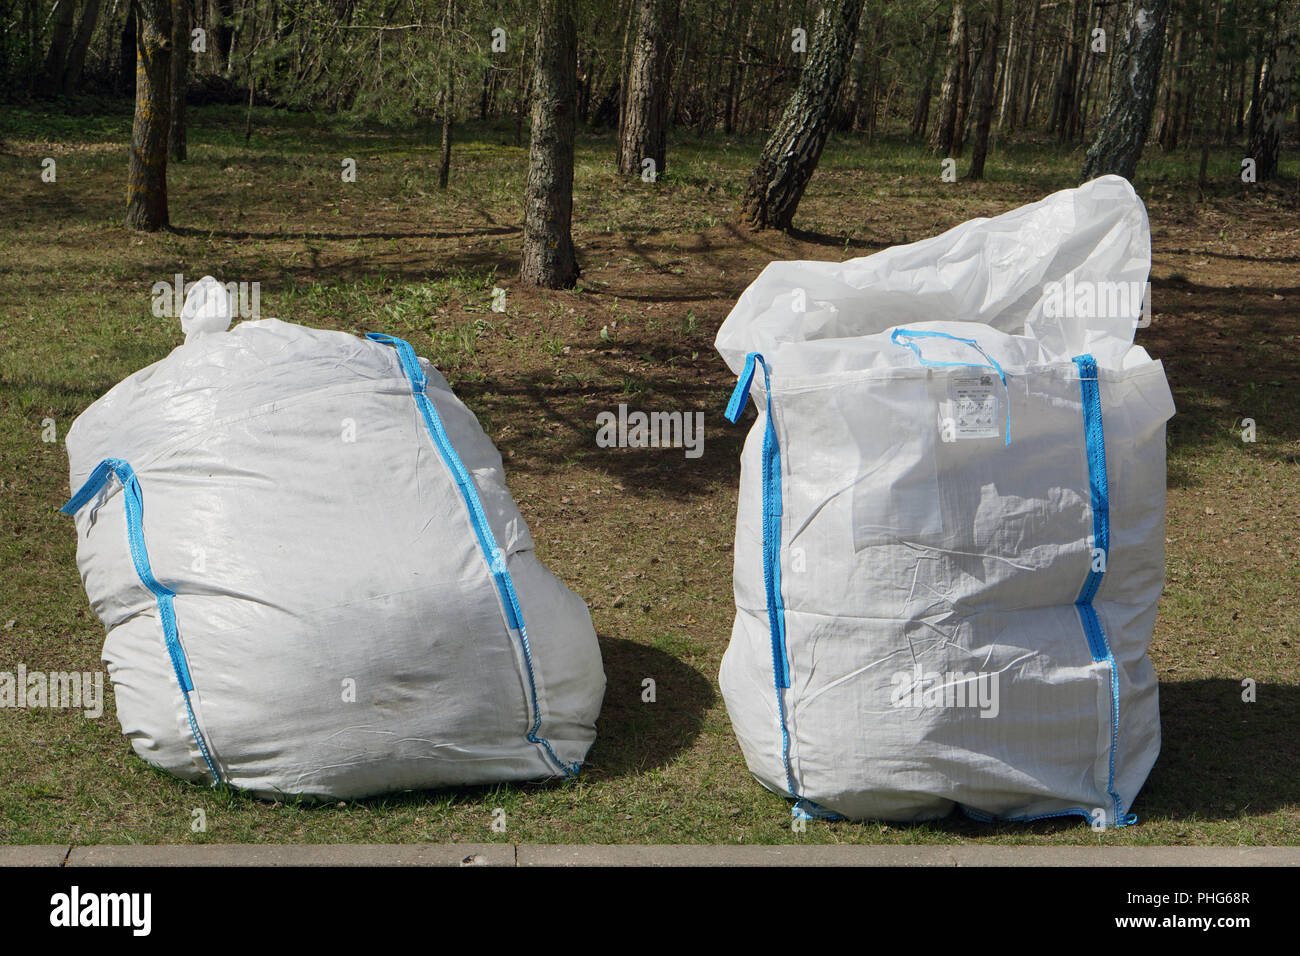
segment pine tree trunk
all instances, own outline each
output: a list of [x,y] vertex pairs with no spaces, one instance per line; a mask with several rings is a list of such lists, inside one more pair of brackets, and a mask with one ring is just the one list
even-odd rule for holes
[[1255,160],[1257,181],[1272,179],[1277,173],[1284,122],[1289,106],[1290,93],[1295,71],[1297,44],[1296,6],[1294,2],[1283,3],[1279,11],[1279,35],[1266,63],[1259,91],[1259,119],[1247,147],[1247,155]]
[[172,0],[173,20],[171,68],[170,75],[170,122],[168,142],[169,157],[172,162],[185,162],[187,158],[187,134],[185,109],[190,58],[190,17],[189,0]]
[[1036,44],[1036,34],[1039,11],[1039,0],[1030,0],[1030,16],[1026,36],[1026,50],[1023,74],[1023,84],[1021,92],[1021,109],[1018,126],[1023,129],[1028,127],[1033,97],[1033,83],[1036,72],[1034,68]]
[[1097,138],[1087,153],[1080,177],[1082,183],[1106,174],[1116,174],[1132,180],[1148,134],[1157,93],[1168,12],[1168,0],[1132,0],[1127,16],[1128,28],[1125,44],[1116,67],[1115,81],[1106,113],[1099,125]]
[[1246,139],[1248,143],[1256,138],[1259,121],[1260,105],[1259,99],[1260,85],[1265,59],[1263,31],[1260,31],[1256,49],[1252,64],[1252,85],[1246,125]]
[[1185,70],[1182,62],[1183,32],[1179,31],[1175,38],[1172,51],[1173,59],[1169,71],[1169,87],[1165,112],[1160,131],[1160,145],[1166,152],[1176,148],[1178,140],[1178,125],[1182,112],[1182,83]]
[[939,42],[939,31],[935,30],[935,36],[931,41],[923,77],[921,91],[914,110],[912,122],[912,136],[917,137],[924,137],[928,127],[933,84],[933,80]]
[[747,186],[741,205],[741,220],[752,228],[760,229],[770,227],[788,230],[804,191],[814,172],[829,133],[832,116],[853,47],[863,0],[825,0],[817,17],[801,76],[772,135],[767,142]]
[[[515,121],[514,142],[517,147],[522,144],[522,129],[528,90],[528,82],[526,71],[528,60],[528,48],[526,42],[521,54],[520,66],[518,71],[515,108]],[[575,77],[575,98],[576,96],[576,43],[575,46],[575,63],[574,67]]]
[[968,175],[971,180],[982,180],[994,107],[994,83],[997,66],[997,52],[1000,40],[1002,9],[1002,0],[995,0],[986,45],[985,60],[976,97],[977,119],[972,155],[972,164]]
[[136,94],[128,177],[126,224],[128,228],[149,231],[161,229],[169,225],[166,177],[170,112],[172,0],[133,0],[136,11],[136,39],[138,62],[136,74]]
[[978,69],[978,62],[972,64],[970,54],[970,38],[969,19],[964,25],[961,41],[959,94],[953,132],[953,141],[951,147],[951,155],[956,156],[961,154],[965,141],[967,124],[970,113],[970,104],[973,92],[973,73]]
[[1019,4],[1017,0],[1013,0],[1009,20],[1007,45],[1000,89],[997,126],[1000,132],[1004,127],[1009,107],[1010,108],[1014,125],[1015,104],[1013,98],[1015,87],[1015,68],[1017,61],[1017,51],[1019,18],[1018,14]]
[[438,179],[438,186],[440,190],[447,190],[451,160],[452,138],[454,107],[454,75],[450,71],[441,96],[442,104],[442,111],[440,157]]
[[645,160],[652,160],[656,176],[664,172],[670,79],[669,47],[674,27],[676,0],[639,0],[636,35],[629,64],[625,117],[619,145],[618,170],[624,176],[641,176]]
[[631,60],[632,44],[635,38],[635,18],[637,7],[637,0],[628,0],[625,16],[621,18],[624,26],[619,74],[619,96],[616,150],[621,148],[626,119],[629,66]]
[[571,232],[576,96],[576,37],[571,0],[540,0],[531,117],[530,165],[525,196],[523,251],[520,276],[525,283],[551,288],[573,287],[579,273]]
[[939,156],[951,156],[956,126],[962,67],[961,60],[964,56],[962,39],[965,32],[964,7],[963,0],[955,0],[953,7],[952,21],[947,48],[947,65],[941,87],[937,121],[930,140],[931,149]]

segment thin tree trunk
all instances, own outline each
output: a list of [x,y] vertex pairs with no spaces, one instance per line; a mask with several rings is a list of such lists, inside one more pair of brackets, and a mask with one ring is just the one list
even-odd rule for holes
[[628,0],[625,15],[623,19],[624,29],[619,74],[619,97],[616,148],[621,150],[626,119],[629,66],[631,61],[632,45],[635,38],[635,18],[638,0]]
[[750,72],[750,57],[754,27],[757,17],[759,0],[751,0],[750,13],[743,42],[737,54],[737,64],[733,71],[734,89],[729,95],[729,111],[725,130],[728,135],[738,129],[744,133],[744,128],[740,113],[740,109]]
[[[455,109],[455,64],[449,59],[444,66],[446,74],[441,93],[441,135],[438,186],[439,190],[446,190],[448,184],[451,160],[453,121]],[[444,44],[456,26],[456,12],[454,0],[447,0],[441,28]]]
[[190,0],[171,0],[173,16],[170,101],[171,111],[168,144],[169,157],[172,162],[185,162],[187,158],[187,133],[185,109],[190,58]]
[[997,124],[999,131],[1003,130],[1009,106],[1011,108],[1014,122],[1014,104],[1012,100],[1015,84],[1015,68],[1017,60],[1017,28],[1019,21],[1019,2],[1013,0],[1009,22],[1007,44],[1001,82]]
[[[526,42],[521,55],[516,94],[515,125],[514,140],[516,147],[522,144],[522,128],[528,89],[528,79],[526,73],[526,68],[528,60],[528,48]],[[576,97],[576,40],[575,42],[575,93]]]
[[1182,55],[1184,35],[1181,29],[1175,37],[1172,51],[1173,61],[1170,65],[1170,85],[1164,117],[1160,132],[1161,147],[1167,152],[1176,148],[1178,141],[1178,125],[1183,112],[1183,96],[1182,85],[1185,68],[1182,62]]
[[979,88],[976,98],[978,115],[972,153],[972,164],[968,175],[971,180],[983,180],[984,169],[993,111],[994,89],[994,75],[997,68],[997,52],[1000,41],[1002,10],[1002,0],[995,0],[986,45],[985,63],[981,74]]
[[1259,101],[1260,83],[1262,77],[1265,59],[1264,46],[1264,30],[1259,30],[1257,40],[1255,54],[1252,64],[1252,82],[1251,95],[1245,132],[1247,142],[1253,141],[1257,133],[1259,122],[1260,105]]
[[777,126],[764,148],[756,168],[750,178],[741,205],[741,220],[751,227],[759,229],[770,227],[788,230],[804,191],[814,172],[827,138],[835,105],[853,47],[855,29],[860,17],[862,0],[827,0],[822,5],[814,27],[803,71]]
[[725,38],[732,36],[738,11],[738,4],[729,4],[724,30],[719,36],[706,72],[704,94],[698,128],[698,133],[701,137],[711,129],[716,117],[714,104],[716,100],[718,79]]
[[234,0],[213,0],[213,5],[217,20],[212,31],[215,54],[219,71],[224,74],[229,73],[234,36]]
[[1292,83],[1294,78],[1297,42],[1296,4],[1290,0],[1279,8],[1278,38],[1268,58],[1260,84],[1259,102],[1260,106],[1258,123],[1247,147],[1247,155],[1255,160],[1257,181],[1272,179],[1278,168],[1284,121],[1288,110]]
[[965,32],[965,25],[963,0],[955,0],[947,48],[947,63],[941,87],[937,121],[930,140],[931,149],[939,156],[949,156],[952,151],[956,127],[962,68],[961,60],[964,55],[962,39]]
[[1021,92],[1021,111],[1019,121],[1019,127],[1023,129],[1028,127],[1030,113],[1033,100],[1033,85],[1035,74],[1034,63],[1035,59],[1037,22],[1039,13],[1039,0],[1030,0],[1030,17],[1027,30],[1025,46],[1026,52],[1023,74],[1023,84]]
[[72,95],[76,90],[81,78],[89,46],[98,22],[101,6],[100,0],[86,0],[79,23],[68,53],[62,80],[62,90],[67,95]]
[[[954,125],[951,155],[956,156],[961,154],[966,138],[966,130],[970,112],[970,104],[973,94],[973,74],[978,70],[978,57],[974,63],[971,62],[969,19],[964,25],[961,41],[959,94]],[[981,46],[980,55],[985,51]]]
[[912,122],[912,137],[924,137],[928,126],[932,93],[934,73],[939,45],[940,31],[936,29],[934,37],[930,41],[930,48],[923,75],[921,92],[914,110]]
[[443,89],[441,99],[442,111],[440,157],[438,177],[438,186],[440,190],[447,190],[451,160],[454,107],[454,76],[449,65],[449,73]]
[[624,123],[619,147],[618,170],[624,176],[640,176],[646,160],[652,160],[655,176],[665,171],[670,73],[670,43],[674,31],[676,0],[639,0],[636,37],[630,64]]
[[576,97],[576,39],[571,0],[540,0],[531,117],[530,165],[525,196],[523,252],[520,273],[522,282],[550,288],[567,288],[575,285],[579,271],[571,235]]
[[53,26],[43,72],[42,89],[50,95],[59,92],[64,87],[62,82],[70,45],[72,41],[76,22],[76,0],[56,0],[56,8],[52,11]]
[[126,225],[132,229],[152,231],[166,227],[169,223],[166,175],[169,126],[171,51],[171,0],[133,0],[137,13],[136,38],[138,61],[135,107],[128,175]]
[[1086,155],[1080,177],[1081,183],[1106,174],[1116,174],[1132,180],[1150,128],[1153,109],[1157,94],[1168,12],[1168,0],[1132,0],[1127,16],[1128,26],[1125,44],[1117,64],[1116,77],[1106,114],[1099,125],[1097,138]]

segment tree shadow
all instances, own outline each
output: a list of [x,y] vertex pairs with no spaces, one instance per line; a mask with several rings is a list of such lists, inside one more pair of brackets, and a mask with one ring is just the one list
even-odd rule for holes
[[[1300,317],[1294,306],[1300,287],[1247,285],[1217,286],[1198,284],[1176,274],[1173,278],[1152,280],[1155,314],[1151,327],[1139,329],[1136,341],[1163,362],[1177,411],[1167,428],[1170,446],[1169,486],[1174,487],[1197,485],[1202,480],[1196,467],[1186,467],[1185,453],[1197,454],[1209,450],[1229,451],[1267,460],[1295,463],[1294,442],[1300,441],[1300,354],[1292,344],[1300,330]],[[1258,440],[1254,444],[1241,441],[1242,419],[1256,422]]]
[[168,230],[175,235],[202,238],[217,238],[238,241],[260,240],[277,241],[295,240],[306,241],[349,241],[375,239],[382,240],[407,239],[457,239],[481,237],[514,235],[522,232],[522,227],[499,225],[473,229],[413,231],[332,232],[310,231],[285,231],[257,232],[242,230],[207,229],[194,226],[171,226]]
[[857,237],[847,234],[834,235],[822,232],[806,230],[796,227],[791,227],[788,231],[788,235],[792,238],[805,243],[842,249],[867,250],[880,251],[896,244],[891,241],[874,240]]

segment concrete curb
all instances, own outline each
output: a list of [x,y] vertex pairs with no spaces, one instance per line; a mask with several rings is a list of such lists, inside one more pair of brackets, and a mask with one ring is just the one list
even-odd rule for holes
[[[69,867],[96,866],[345,866],[516,866],[515,846],[509,844],[356,845],[352,844],[274,845],[203,844],[199,845],[141,845],[73,847],[67,861]],[[0,866],[6,862],[0,850]]]
[[0,846],[0,867],[86,867],[109,866],[146,867],[191,866],[235,867],[318,866],[528,866],[532,867],[635,866],[852,866],[1045,867],[1100,866],[1169,867],[1300,866],[1300,847],[1182,847],[1026,846],[965,844],[910,846],[787,845],[783,846],[639,845],[519,845],[473,844],[151,845],[102,845],[79,847],[63,845]]
[[58,845],[30,845],[0,846],[0,866],[20,867],[43,866],[62,866],[72,847],[66,844]]

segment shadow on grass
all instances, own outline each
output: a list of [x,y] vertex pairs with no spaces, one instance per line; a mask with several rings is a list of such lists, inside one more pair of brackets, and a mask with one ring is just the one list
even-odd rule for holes
[[[678,754],[689,748],[702,730],[705,712],[715,703],[715,692],[712,681],[668,652],[634,641],[600,635],[607,685],[597,728],[597,737],[583,772],[595,781],[639,774],[669,764]],[[655,702],[643,701],[643,680],[654,680]]]
[[[1300,330],[1300,316],[1293,307],[1300,287],[1208,286],[1177,278],[1152,281],[1157,316],[1150,328],[1140,330],[1136,341],[1163,362],[1178,411],[1167,427],[1170,446],[1169,483],[1171,487],[1195,486],[1204,480],[1203,469],[1188,466],[1187,457],[1212,452],[1230,452],[1268,460],[1294,462],[1296,457],[1289,445],[1300,440],[1300,356],[1293,343]],[[1254,419],[1258,429],[1258,443],[1241,442],[1242,419]]]
[[477,237],[514,235],[522,232],[522,227],[501,225],[472,229],[449,230],[345,232],[294,231],[257,232],[242,230],[209,229],[193,226],[173,226],[168,230],[177,235],[207,239],[216,238],[238,241],[258,240],[281,241],[291,240],[314,241],[336,241],[414,239],[460,239]]
[[1240,680],[1216,678],[1160,684],[1163,749],[1146,787],[1137,802],[1137,811],[1153,818],[1192,819],[1237,819],[1246,812],[1263,813],[1300,806],[1300,686],[1258,683],[1255,703],[1243,703]]

